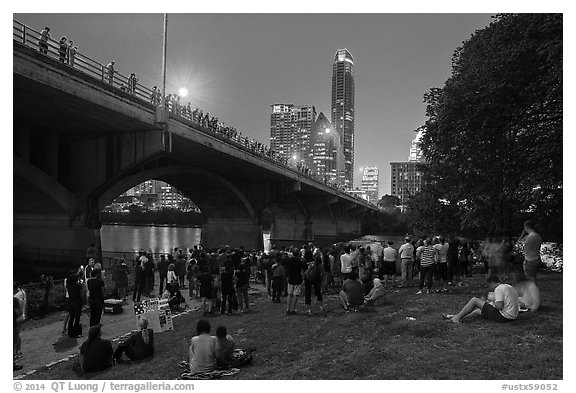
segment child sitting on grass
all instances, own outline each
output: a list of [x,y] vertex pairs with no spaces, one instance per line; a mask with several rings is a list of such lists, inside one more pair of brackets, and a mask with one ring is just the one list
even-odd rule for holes
[[217,365],[218,367],[223,369],[240,367],[250,363],[254,357],[250,354],[254,349],[245,351],[235,348],[235,342],[231,335],[228,334],[225,326],[219,326],[216,330],[215,345],[215,349]]
[[233,355],[235,347],[235,342],[231,335],[227,334],[227,330],[225,326],[218,326],[216,330],[216,352],[217,366],[224,368],[228,367],[232,364],[233,360]]

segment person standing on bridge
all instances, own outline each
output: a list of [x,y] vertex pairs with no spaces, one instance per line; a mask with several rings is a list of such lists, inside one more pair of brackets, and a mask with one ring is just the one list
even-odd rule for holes
[[75,56],[77,52],[77,47],[73,45],[73,41],[71,39],[68,44],[68,64],[72,67],[74,67],[74,64]]
[[59,56],[59,61],[62,63],[66,63],[67,54],[68,50],[67,38],[64,36],[60,38],[59,45],[59,52],[58,50]]
[[157,99],[158,90],[157,86],[153,86],[152,92],[150,94],[150,102],[155,105],[158,104]]
[[40,52],[46,55],[48,51],[48,41],[51,37],[50,32],[50,27],[46,27],[42,30],[41,35],[38,44]]
[[116,62],[112,61],[106,66],[107,71],[108,81],[109,84],[113,85],[113,80],[115,71],[114,67],[115,63]]
[[137,83],[139,79],[136,77],[135,73],[131,73],[128,82],[128,89],[130,94],[134,95],[136,90]]

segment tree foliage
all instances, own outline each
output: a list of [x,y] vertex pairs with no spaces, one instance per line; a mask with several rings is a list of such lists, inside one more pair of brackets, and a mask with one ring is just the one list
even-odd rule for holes
[[424,169],[425,181],[428,185],[422,195],[410,204],[411,214],[414,220],[431,220],[430,214],[453,214],[452,218],[441,224],[436,217],[424,225],[457,225],[458,228],[435,228],[439,230],[461,231],[478,230],[493,234],[517,232],[512,226],[520,217],[530,216],[551,226],[555,225],[561,231],[550,236],[561,236],[562,192],[562,14],[506,14],[496,16],[489,26],[476,32],[455,51],[452,61],[452,73],[443,88],[432,88],[424,97],[427,119],[421,145],[426,162]]

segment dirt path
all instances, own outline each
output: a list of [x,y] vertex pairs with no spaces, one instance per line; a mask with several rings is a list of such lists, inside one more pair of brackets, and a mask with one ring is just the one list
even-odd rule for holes
[[[66,334],[62,333],[63,323],[66,313],[61,311],[56,317],[50,316],[50,322],[45,324],[35,323],[28,328],[25,324],[21,334],[23,356],[18,362],[24,368],[13,373],[14,379],[22,378],[35,373],[39,369],[51,366],[58,363],[68,361],[77,356],[81,344],[85,341],[87,336],[89,316],[86,312],[82,314],[81,321],[83,328],[83,337],[78,339],[70,338]],[[102,337],[113,340],[117,340],[133,331],[136,327],[136,321],[133,310],[133,303],[130,297],[123,307],[124,311],[120,314],[103,314],[101,321],[102,325]],[[189,311],[173,316],[177,318],[198,309],[201,305],[197,300],[189,298],[187,289],[181,291],[190,307]],[[260,291],[266,290],[263,286],[251,283],[251,290]]]

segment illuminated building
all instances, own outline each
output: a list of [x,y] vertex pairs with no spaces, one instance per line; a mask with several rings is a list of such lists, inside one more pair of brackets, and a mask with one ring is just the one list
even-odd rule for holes
[[355,118],[354,109],[355,92],[354,71],[354,64],[352,54],[346,49],[338,49],[335,55],[333,65],[331,108],[331,122],[334,130],[339,133],[342,143],[345,160],[345,186],[350,189],[353,187],[354,167],[354,122]]

